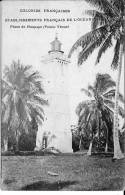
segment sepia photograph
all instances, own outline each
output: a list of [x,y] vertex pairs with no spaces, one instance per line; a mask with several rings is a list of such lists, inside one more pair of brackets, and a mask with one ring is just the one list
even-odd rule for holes
[[1,191],[118,191],[123,192],[125,188],[125,99],[124,95],[125,39],[125,0],[77,0],[19,1],[0,1],[1,7],[1,84],[0,90],[1,94],[1,185]]

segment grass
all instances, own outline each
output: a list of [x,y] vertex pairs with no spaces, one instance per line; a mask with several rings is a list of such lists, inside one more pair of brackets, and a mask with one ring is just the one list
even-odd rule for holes
[[[89,157],[85,155],[80,154],[74,155],[75,154],[69,155],[47,156],[2,156],[2,182],[3,180],[2,189],[5,190],[52,190],[65,190],[82,191],[95,190],[93,191],[100,190],[123,190],[125,183],[125,160],[123,159],[118,161],[112,162],[112,158],[110,157],[105,158],[104,156],[101,157],[97,156],[93,156]],[[58,174],[57,176],[49,175],[48,172],[53,172]]]

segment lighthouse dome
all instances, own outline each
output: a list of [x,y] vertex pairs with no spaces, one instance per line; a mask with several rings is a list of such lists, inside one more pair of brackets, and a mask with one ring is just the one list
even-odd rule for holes
[[56,52],[54,51],[63,52],[61,51],[61,47],[62,43],[58,40],[57,34],[55,37],[55,40],[50,43],[51,45],[51,52]]

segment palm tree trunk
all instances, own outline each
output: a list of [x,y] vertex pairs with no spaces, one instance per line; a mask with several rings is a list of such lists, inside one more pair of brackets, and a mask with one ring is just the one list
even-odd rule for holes
[[92,154],[92,150],[93,138],[93,132],[92,134],[92,138],[90,142],[89,148],[87,154],[89,156],[93,155]]
[[4,147],[4,152],[8,151],[8,136],[9,132],[8,134],[9,130],[9,127],[7,127],[7,132],[5,137],[3,141]]
[[105,122],[106,134],[106,142],[105,151],[107,154],[108,150],[108,130],[109,130],[106,123]]
[[89,149],[87,153],[88,156],[91,156],[92,152],[92,144],[93,140],[91,140],[89,147]]
[[82,133],[80,136],[79,149],[80,151],[81,149],[82,137]]
[[109,152],[108,151],[108,143],[106,141],[105,153]]
[[9,137],[5,138],[3,142],[4,142],[4,152],[8,151],[8,138]]
[[17,128],[16,133],[16,152],[20,151],[19,150],[19,133]]
[[119,140],[118,127],[118,116],[119,108],[118,104],[119,98],[119,92],[120,78],[121,74],[122,62],[123,48],[123,44],[121,44],[120,47],[120,57],[118,67],[118,75],[116,85],[115,101],[114,117],[114,129],[113,133],[114,145],[114,158],[116,159],[120,159],[124,157],[124,156],[121,151],[120,146]]
[[99,113],[97,113],[97,130],[98,142],[98,150],[100,147],[100,122],[99,119],[100,121],[99,117]]

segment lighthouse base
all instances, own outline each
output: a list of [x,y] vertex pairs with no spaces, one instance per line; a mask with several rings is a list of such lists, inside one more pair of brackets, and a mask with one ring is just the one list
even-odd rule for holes
[[46,149],[53,148],[58,151],[62,153],[71,153],[73,152],[72,145],[72,135],[70,131],[61,131],[57,132],[47,131],[43,131],[39,129],[38,129],[36,141],[36,146],[35,151],[40,151],[45,149],[46,147]]

